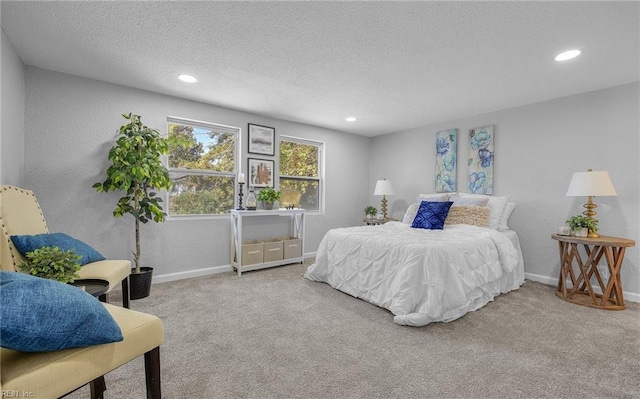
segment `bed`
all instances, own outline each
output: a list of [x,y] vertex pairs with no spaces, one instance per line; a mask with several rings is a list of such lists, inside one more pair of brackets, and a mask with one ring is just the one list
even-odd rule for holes
[[518,288],[524,281],[524,265],[517,234],[513,230],[492,228],[466,224],[446,224],[443,229],[414,228],[405,222],[389,222],[383,225],[342,228],[330,230],[320,243],[314,263],[306,270],[305,277],[310,280],[325,283],[343,292],[389,310],[394,316],[394,322],[401,325],[422,326],[434,322],[450,322],[484,306],[498,295]]

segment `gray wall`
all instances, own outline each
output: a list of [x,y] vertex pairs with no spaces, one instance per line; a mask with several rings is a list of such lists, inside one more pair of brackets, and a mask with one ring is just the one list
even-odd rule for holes
[[25,78],[24,66],[3,31],[1,35],[1,78],[0,85],[1,97],[0,118],[1,124],[0,129],[0,183],[21,186],[24,180],[24,138]]
[[[435,150],[435,133],[440,130],[458,128],[458,191],[468,192],[466,170],[468,129],[495,124],[495,136],[494,195],[511,195],[511,200],[518,203],[509,224],[519,235],[525,259],[525,270],[529,278],[556,285],[559,272],[558,244],[549,237],[569,217],[582,212],[586,198],[565,196],[573,171],[608,170],[618,195],[614,197],[595,198],[601,234],[629,238],[640,244],[640,194],[640,134],[639,117],[640,82],[616,87],[395,133],[373,138],[370,159],[369,193],[373,193],[375,181],[381,178],[391,179],[397,194],[389,197],[391,216],[400,219],[408,204],[414,202],[418,193],[434,192]],[[627,250],[622,271],[622,280],[626,298],[640,303],[640,251],[635,247]],[[370,195],[369,202],[378,205],[380,198]]]
[[[381,199],[372,195],[376,179],[387,178],[393,181],[397,194],[389,198],[391,217],[399,218],[418,193],[433,191],[435,132],[458,127],[460,136],[458,177],[459,191],[465,191],[467,150],[464,145],[470,128],[492,124],[496,126],[495,195],[509,195],[518,205],[509,224],[520,234],[528,277],[551,284],[556,284],[559,267],[556,243],[548,237],[569,216],[580,213],[585,199],[564,196],[573,171],[609,170],[619,196],[596,198],[602,234],[629,238],[639,241],[640,160],[639,115],[640,84],[636,83],[395,133],[370,139],[315,127],[283,121],[34,68],[26,68],[26,106],[21,110],[23,91],[20,78],[25,70],[2,35],[2,181],[31,188],[38,195],[52,231],[63,231],[82,238],[112,258],[128,258],[133,244],[132,220],[114,220],[111,215],[117,194],[96,194],[90,186],[100,179],[107,164],[106,155],[118,127],[122,124],[121,112],[141,113],[146,124],[164,130],[168,115],[221,123],[242,128],[244,150],[242,168],[246,168],[246,126],[249,122],[275,127],[277,133],[323,141],[326,146],[326,213],[308,217],[306,253],[313,253],[329,228],[361,224],[362,208],[368,203],[378,205]],[[179,278],[225,268],[229,263],[229,220],[222,218],[172,221],[146,226],[143,235],[144,261],[155,266],[163,278]],[[622,276],[625,298],[640,302],[640,255],[637,247],[627,250]],[[10,91],[5,91],[6,79],[15,84]]]
[[[325,143],[326,197],[325,214],[309,214],[306,221],[307,241],[304,252],[313,254],[327,229],[361,223],[361,207],[367,200],[367,184],[369,139],[363,137],[296,123],[262,117],[228,109],[31,67],[26,68],[26,93],[25,154],[26,186],[33,190],[38,198],[52,231],[62,231],[82,239],[110,258],[130,258],[133,242],[133,219],[129,216],[115,220],[111,215],[119,194],[96,193],[91,184],[102,180],[108,164],[106,157],[118,129],[125,121],[120,114],[131,112],[141,115],[145,124],[166,133],[166,116],[174,116],[241,127],[243,145],[242,170],[246,173],[247,124],[252,123],[274,127],[277,134],[313,139]],[[183,219],[175,218],[162,224],[148,223],[142,230],[143,265],[153,266],[158,280],[191,276],[225,268],[229,263],[230,219],[227,215],[210,218]]]

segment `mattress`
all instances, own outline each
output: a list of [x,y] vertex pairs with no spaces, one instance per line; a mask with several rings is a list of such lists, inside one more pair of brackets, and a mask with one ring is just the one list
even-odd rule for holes
[[465,225],[446,226],[443,230],[416,229],[400,222],[391,222],[378,226],[363,226],[329,230],[323,239],[318,249],[315,262],[306,270],[305,277],[313,281],[324,282],[341,291],[387,309],[395,315],[394,322],[401,325],[421,326],[434,322],[450,322],[485,305],[498,295],[518,288],[524,281],[524,267],[517,234],[510,230],[501,232],[488,228]]

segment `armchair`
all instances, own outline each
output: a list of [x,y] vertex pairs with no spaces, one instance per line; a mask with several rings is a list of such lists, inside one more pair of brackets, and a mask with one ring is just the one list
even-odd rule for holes
[[[17,266],[25,257],[16,249],[10,237],[14,235],[32,235],[49,233],[46,221],[36,198],[32,191],[8,185],[1,185],[0,190],[0,269],[10,271],[17,271]],[[119,282],[122,286],[123,298],[123,306],[129,309],[129,276],[131,272],[131,262],[126,260],[105,260],[85,264],[78,273],[82,279],[101,279],[109,282],[107,293],[114,289]]]
[[119,342],[48,352],[22,352],[0,347],[0,390],[8,396],[21,397],[59,398],[89,383],[92,399],[101,399],[106,388],[104,374],[142,355],[144,359],[147,394],[148,399],[161,399],[160,362],[159,346],[164,342],[164,336],[162,322],[158,317],[105,303],[103,305],[121,329],[123,340]]

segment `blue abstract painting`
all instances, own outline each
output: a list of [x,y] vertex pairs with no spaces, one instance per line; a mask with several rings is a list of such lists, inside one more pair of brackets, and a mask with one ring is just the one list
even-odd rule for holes
[[457,129],[450,129],[442,131],[436,133],[436,163],[435,192],[456,192],[457,151]]
[[486,126],[469,130],[469,148],[468,171],[468,188],[470,193],[485,194],[489,195],[493,193],[493,174],[494,152],[494,126]]

